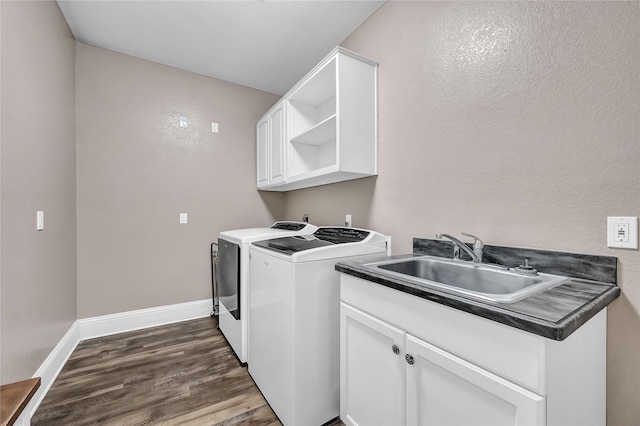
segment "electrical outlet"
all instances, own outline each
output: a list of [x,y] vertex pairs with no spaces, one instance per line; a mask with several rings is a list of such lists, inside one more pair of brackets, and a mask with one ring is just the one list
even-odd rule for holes
[[615,242],[628,243],[630,239],[629,230],[629,223],[616,223],[614,226],[614,238]]
[[607,217],[607,237],[608,247],[615,248],[638,249],[638,217]]
[[188,222],[188,214],[186,213],[180,213],[179,218],[179,223],[182,224],[187,224]]

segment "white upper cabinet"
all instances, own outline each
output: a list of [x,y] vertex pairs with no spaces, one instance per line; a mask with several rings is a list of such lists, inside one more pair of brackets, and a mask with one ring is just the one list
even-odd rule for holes
[[268,186],[268,175],[269,161],[268,154],[269,146],[268,127],[269,129],[268,120],[268,116],[264,116],[257,124],[257,184],[258,188]]
[[[279,101],[287,106],[284,122],[282,142],[279,148],[282,152],[283,177],[274,180],[264,179],[262,174],[268,172],[269,164],[273,170],[275,163],[264,158],[267,147],[263,149],[261,141],[261,128],[266,116],[258,122],[258,189],[281,191],[304,188],[369,176],[377,175],[377,64],[342,48],[338,47],[319,64]],[[272,137],[271,144],[272,155],[278,149],[276,140]],[[260,170],[266,164],[267,170]]]
[[258,188],[268,187],[277,184],[284,182],[284,151],[286,132],[285,120],[286,108],[286,102],[282,99],[268,111],[257,124],[257,184]]

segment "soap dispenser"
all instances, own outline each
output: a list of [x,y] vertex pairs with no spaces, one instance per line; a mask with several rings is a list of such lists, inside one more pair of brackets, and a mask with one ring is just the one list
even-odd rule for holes
[[518,273],[525,275],[536,276],[538,275],[537,270],[529,265],[529,259],[524,258],[524,265],[521,265],[515,268],[514,270]]

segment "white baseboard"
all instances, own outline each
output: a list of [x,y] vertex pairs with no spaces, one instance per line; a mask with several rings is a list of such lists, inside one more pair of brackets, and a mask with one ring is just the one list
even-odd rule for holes
[[28,414],[29,419],[33,416],[51,386],[57,377],[64,365],[76,347],[80,340],[79,333],[78,321],[75,321],[65,335],[61,339],[35,373],[33,377],[41,377],[41,384],[40,386],[23,412],[23,416]]
[[82,340],[125,332],[194,319],[208,316],[213,311],[211,298],[197,301],[125,312],[83,319],[78,320],[80,340]]
[[41,377],[41,386],[23,412],[16,424],[29,424],[28,420],[34,415],[37,409],[68,359],[80,341],[93,338],[168,324],[209,316],[212,311],[212,298],[196,301],[119,313],[76,320],[48,356],[33,377]]

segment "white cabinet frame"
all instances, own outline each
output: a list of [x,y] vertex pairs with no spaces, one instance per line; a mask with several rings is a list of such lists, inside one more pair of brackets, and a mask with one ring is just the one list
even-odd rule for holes
[[[285,191],[321,185],[376,175],[378,171],[378,87],[377,64],[338,46],[288,92],[280,101],[287,106],[284,121],[285,135],[281,148],[283,153],[283,178],[264,179],[262,148],[260,127],[265,117],[258,122],[258,190]],[[272,142],[272,148],[281,147]]]

